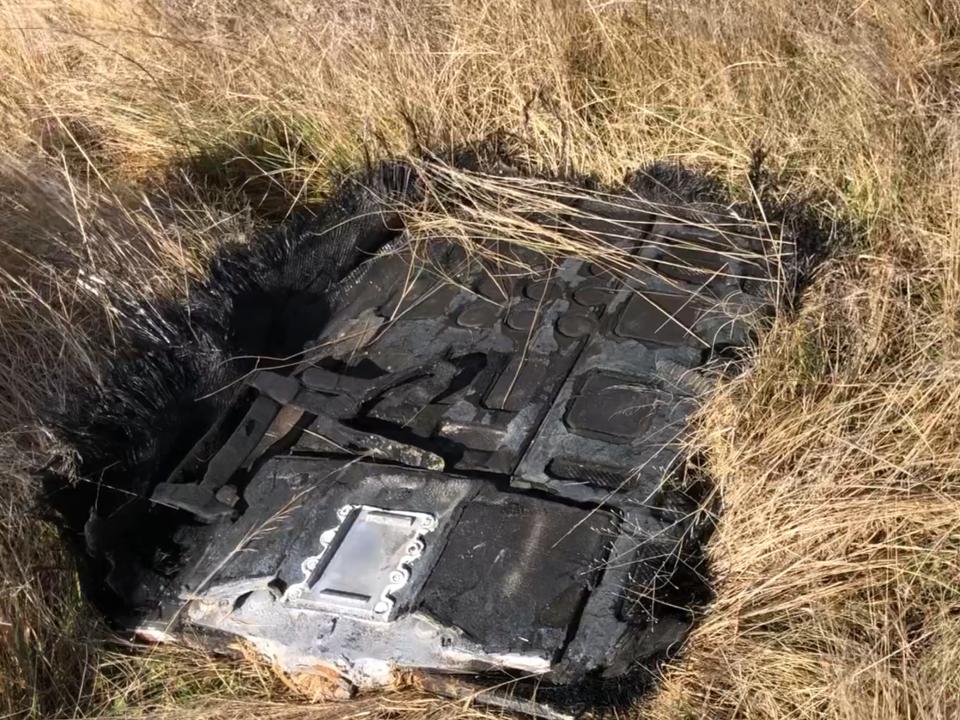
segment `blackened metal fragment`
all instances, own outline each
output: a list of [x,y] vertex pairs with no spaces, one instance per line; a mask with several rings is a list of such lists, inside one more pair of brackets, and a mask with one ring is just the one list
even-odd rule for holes
[[[410,202],[419,192],[388,177],[351,187],[313,218],[300,216],[258,248],[219,258],[209,285],[190,294],[195,306],[169,312],[159,336],[136,346],[144,354],[123,367],[135,379],[112,386],[72,434],[92,483],[63,489],[57,501],[76,533],[78,520],[101,587],[105,584],[126,615],[156,602],[180,623],[169,631],[239,634],[294,671],[302,661],[319,662],[351,687],[380,687],[408,669],[466,674],[481,689],[502,683],[506,672],[534,679],[511,686],[516,703],[501,692],[480,693],[502,707],[550,716],[628,702],[665,653],[675,652],[705,591],[701,547],[706,527],[679,497],[672,481],[685,466],[684,432],[690,416],[711,387],[707,361],[748,341],[753,321],[771,311],[773,296],[755,287],[790,287],[790,254],[765,255],[762,237],[712,191],[703,195],[693,177],[658,169],[632,189],[571,200],[585,188],[570,188],[557,211],[530,214],[528,222],[598,247],[589,265],[573,257],[543,257],[494,236],[489,261],[439,237],[413,251],[398,215],[388,212],[381,198],[395,191]],[[402,563],[378,523],[427,514],[437,521],[414,562]],[[341,511],[372,522],[337,555]],[[322,599],[311,604],[289,590],[299,584]],[[234,356],[260,355],[257,373],[251,361],[225,362]],[[616,250],[616,268],[597,259]],[[392,603],[387,614],[376,612],[377,600]]]

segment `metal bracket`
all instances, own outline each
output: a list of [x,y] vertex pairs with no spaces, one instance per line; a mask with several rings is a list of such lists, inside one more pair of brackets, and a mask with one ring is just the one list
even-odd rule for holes
[[306,557],[301,564],[304,580],[287,588],[282,601],[296,608],[347,614],[375,621],[387,622],[393,619],[398,593],[410,581],[410,566],[418,560],[425,549],[423,537],[437,528],[437,522],[433,514],[393,510],[364,505],[344,505],[337,510],[339,524],[321,533],[319,554]]

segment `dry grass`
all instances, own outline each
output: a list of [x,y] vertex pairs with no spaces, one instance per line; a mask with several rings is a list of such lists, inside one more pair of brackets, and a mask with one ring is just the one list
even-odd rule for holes
[[3,0],[0,4],[0,94],[3,230],[0,275],[0,451],[3,457],[0,607],[0,715],[18,717],[319,717],[373,714],[458,715],[463,707],[431,700],[386,698],[340,709],[288,706],[282,688],[248,665],[215,666],[200,658],[116,655],[87,640],[98,631],[82,606],[70,565],[33,509],[28,468],[62,455],[36,420],[37,404],[72,380],[93,381],[123,307],[103,287],[127,296],[182,295],[211,249],[302,200],[322,195],[340,167],[430,144],[454,144],[505,129],[543,170],[590,172],[609,182],[651,158],[674,158],[711,165],[723,179],[742,184],[754,142],[761,141],[797,184],[825,193],[824,211],[855,215],[866,228],[862,244],[833,261],[812,290],[800,319],[782,319],[764,339],[752,372],[722,390],[704,414],[700,435],[719,483],[724,513],[710,551],[719,586],[715,605],[652,703],[638,711],[652,718],[955,718],[960,716],[960,117],[960,8],[954,0],[670,2],[387,1],[317,4],[288,0]]

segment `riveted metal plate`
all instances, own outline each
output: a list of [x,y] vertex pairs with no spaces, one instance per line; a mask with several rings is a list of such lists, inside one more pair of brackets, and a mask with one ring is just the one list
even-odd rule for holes
[[397,596],[409,582],[412,565],[423,555],[424,537],[436,529],[436,520],[431,514],[363,506],[345,505],[338,510],[339,524],[321,534],[319,552],[304,559],[302,563],[303,581],[289,586],[283,599],[293,607],[342,613],[384,622],[392,619]]

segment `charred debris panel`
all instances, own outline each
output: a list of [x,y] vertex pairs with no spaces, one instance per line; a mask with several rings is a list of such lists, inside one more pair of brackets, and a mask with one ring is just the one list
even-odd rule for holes
[[708,483],[693,470],[683,443],[689,419],[718,377],[738,369],[737,351],[796,287],[806,259],[789,226],[758,222],[751,208],[731,205],[716,185],[679,167],[652,166],[613,191],[573,181],[556,211],[527,218],[554,232],[605,249],[590,260],[546,256],[491,235],[486,258],[443,236],[417,243],[418,257],[392,202],[421,196],[421,177],[404,165],[387,165],[348,183],[323,207],[303,212],[247,249],[224,251],[189,304],[144,310],[150,321],[130,324],[130,350],[116,359],[101,387],[81,392],[70,415],[58,417],[59,432],[78,450],[87,484],[47,476],[47,495],[83,561],[85,588],[116,624],[152,641],[201,641],[224,651],[239,636],[293,674],[315,672],[330,680],[332,695],[343,696],[413,678],[429,689],[535,715],[562,717],[622,706],[650,685],[657,664],[677,650],[709,591],[701,549],[710,524],[698,507]]

